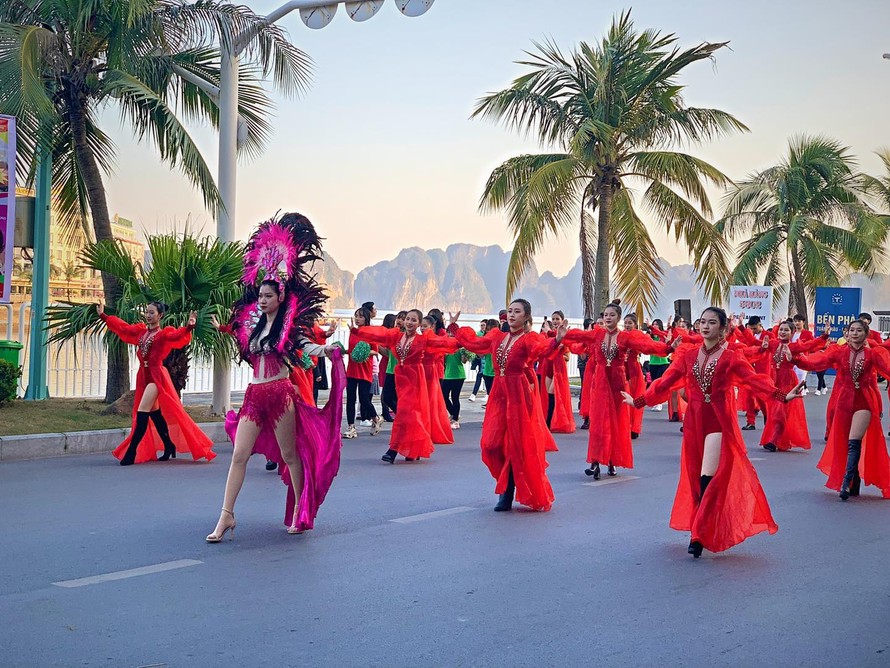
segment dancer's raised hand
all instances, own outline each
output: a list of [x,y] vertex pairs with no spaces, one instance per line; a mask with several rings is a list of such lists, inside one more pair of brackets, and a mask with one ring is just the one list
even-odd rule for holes
[[215,329],[219,329],[220,325],[220,323],[216,315],[215,314],[211,314],[210,316],[210,320],[211,324]]
[[196,324],[197,320],[197,312],[195,311],[191,311],[189,318],[187,322],[187,326],[191,328],[194,328]]
[[105,312],[103,303],[99,303],[97,304],[96,305],[96,310],[99,316],[103,316]]
[[785,403],[802,397],[802,392],[806,385],[806,380],[802,380],[785,396]]
[[556,338],[557,342],[561,342],[568,330],[568,320],[564,319],[556,330]]
[[459,310],[455,313],[451,313],[449,310],[449,325],[457,325],[459,318],[461,314],[461,310]]

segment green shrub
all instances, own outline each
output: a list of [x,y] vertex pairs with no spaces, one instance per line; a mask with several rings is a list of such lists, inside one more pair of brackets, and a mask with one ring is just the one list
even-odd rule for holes
[[5,360],[0,360],[0,406],[6,401],[11,401],[15,399],[17,393],[18,379],[22,374],[21,368]]

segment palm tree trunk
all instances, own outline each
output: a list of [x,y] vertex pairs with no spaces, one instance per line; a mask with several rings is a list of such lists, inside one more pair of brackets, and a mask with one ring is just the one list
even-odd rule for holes
[[[100,171],[87,139],[86,120],[81,100],[76,90],[69,89],[68,94],[69,101],[68,113],[78,167],[85,182],[96,241],[108,240],[112,241],[113,237],[105,192]],[[129,390],[129,360],[126,345],[109,346],[105,403],[113,403]],[[103,272],[101,275],[106,305],[113,311],[121,294],[121,285],[116,278]]]
[[798,252],[796,248],[791,251],[792,274],[789,295],[789,316],[793,316],[800,313],[804,318],[805,327],[808,327],[808,309],[805,285],[803,278],[803,273]]
[[594,253],[592,246],[590,223],[585,211],[585,203],[582,201],[580,220],[580,242],[581,264],[581,284],[584,318],[594,318],[595,309],[594,296],[594,274],[595,270]]
[[597,315],[603,311],[610,301],[610,269],[609,264],[610,258],[609,231],[613,194],[613,188],[609,180],[605,179],[599,186],[598,197],[598,214],[596,254],[594,311]]

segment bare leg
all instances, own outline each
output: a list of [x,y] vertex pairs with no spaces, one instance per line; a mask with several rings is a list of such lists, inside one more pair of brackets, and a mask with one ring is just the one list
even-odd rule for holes
[[295,412],[293,403],[289,401],[286,411],[275,426],[275,434],[283,460],[288,467],[289,472],[296,499],[294,511],[295,518],[291,525],[296,527],[296,517],[304,482],[304,473],[301,461],[296,451],[295,444]]
[[852,419],[849,435],[849,439],[853,439],[862,440],[867,430],[871,420],[871,412],[867,410],[859,410],[854,413]]
[[[223,504],[222,508],[234,513],[234,507],[245,477],[247,463],[260,431],[260,425],[246,418],[242,418],[239,422],[236,433],[233,454],[227,478]],[[214,533],[217,537],[226,527],[231,526],[234,521],[234,516],[222,511]]]
[[707,434],[705,438],[701,472],[701,476],[714,476],[717,470],[719,464],[722,448],[722,432]]
[[157,385],[154,383],[150,383],[146,385],[137,410],[141,412],[149,412],[158,408],[158,397],[159,391]]

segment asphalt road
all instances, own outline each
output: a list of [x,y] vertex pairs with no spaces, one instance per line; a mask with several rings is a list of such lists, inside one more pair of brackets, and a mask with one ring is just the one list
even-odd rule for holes
[[[596,484],[583,474],[587,432],[557,437],[561,452],[550,455],[550,476],[558,498],[551,513],[493,513],[493,483],[479,459],[480,409],[473,404],[453,447],[440,447],[430,462],[387,465],[378,460],[387,446],[384,435],[344,442],[342,467],[312,533],[288,536],[282,523],[285,486],[254,457],[236,511],[238,526],[235,540],[212,546],[204,542],[218,515],[231,447],[209,465],[181,460],[123,468],[107,455],[0,464],[0,664],[4,666],[756,666],[890,666],[890,504],[868,487],[860,498],[842,504],[815,468],[822,440],[809,453],[765,453],[755,446],[760,430],[745,435],[780,529],[774,537],[762,534],[725,553],[694,560],[686,554],[688,536],[668,529],[668,515],[678,477],[679,433],[663,413],[647,412],[642,439],[635,442],[636,469]],[[822,436],[825,397],[806,397],[814,436]]]

